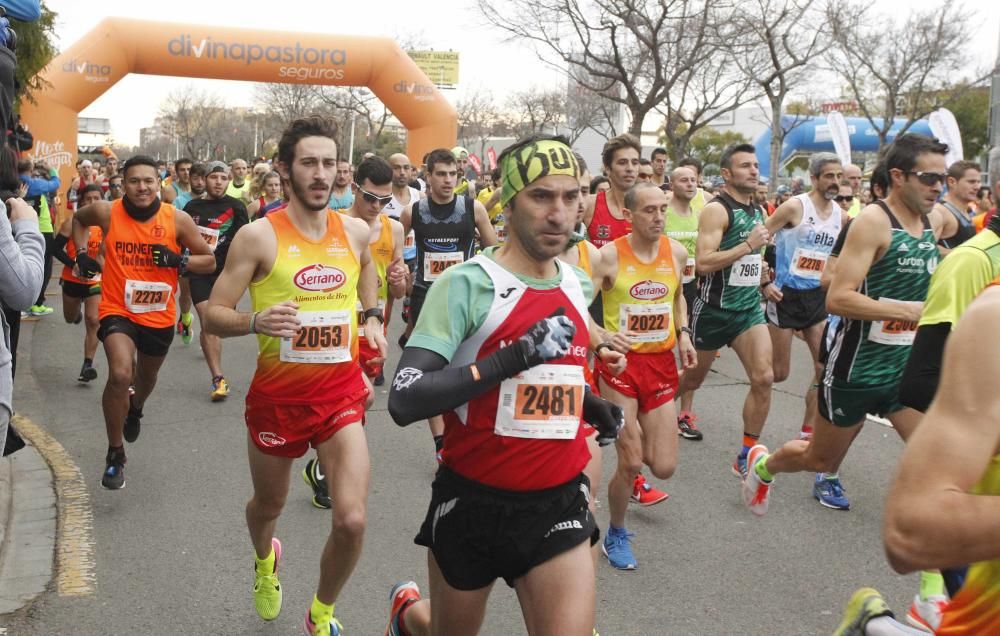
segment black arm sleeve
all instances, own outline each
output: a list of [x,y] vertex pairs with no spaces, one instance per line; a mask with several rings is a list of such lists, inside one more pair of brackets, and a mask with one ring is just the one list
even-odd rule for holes
[[899,397],[900,403],[923,413],[927,411],[937,391],[940,378],[944,347],[951,330],[951,322],[918,327],[908,360],[900,382]]
[[[441,355],[429,350],[417,347],[406,347],[402,353],[389,395],[388,408],[390,415],[399,426],[405,426],[451,410],[479,396],[504,380],[528,368],[527,357],[523,343],[519,341],[469,365],[458,367],[448,367],[448,361]],[[472,365],[478,372],[478,380],[474,375]]]
[[70,259],[65,249],[69,239],[70,238],[61,234],[57,234],[53,240],[53,256],[62,263],[70,268],[74,267],[75,263],[74,260]]

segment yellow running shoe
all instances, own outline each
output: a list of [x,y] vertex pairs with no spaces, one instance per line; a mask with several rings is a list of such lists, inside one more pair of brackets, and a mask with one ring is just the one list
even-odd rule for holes
[[893,614],[881,594],[873,588],[861,588],[852,595],[845,609],[842,621],[832,636],[863,636],[865,627],[870,620],[877,617],[884,616],[893,617]]
[[211,395],[211,400],[214,402],[225,400],[228,396],[230,391],[228,384],[223,376],[217,376],[212,382],[213,389]]
[[336,617],[331,616],[328,622],[325,620],[319,623],[315,623],[312,618],[311,612],[307,610],[306,616],[303,623],[303,630],[307,636],[342,636],[344,632],[343,626]]
[[274,568],[270,574],[264,574],[257,571],[256,564],[254,569],[255,579],[253,590],[254,607],[259,616],[264,620],[269,621],[276,619],[280,613],[282,601],[282,591],[277,572],[281,556],[282,548],[280,541],[276,538],[272,538],[272,548],[274,555]]

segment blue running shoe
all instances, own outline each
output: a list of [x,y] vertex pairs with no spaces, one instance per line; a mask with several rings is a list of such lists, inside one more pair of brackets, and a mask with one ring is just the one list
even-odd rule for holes
[[617,530],[610,527],[602,544],[602,552],[608,559],[612,567],[621,570],[635,570],[637,567],[637,563],[630,546],[631,539],[634,535],[623,529]]
[[824,478],[823,473],[816,473],[813,491],[813,496],[825,507],[838,510],[850,510],[850,504],[848,499],[840,482],[839,478],[830,479]]

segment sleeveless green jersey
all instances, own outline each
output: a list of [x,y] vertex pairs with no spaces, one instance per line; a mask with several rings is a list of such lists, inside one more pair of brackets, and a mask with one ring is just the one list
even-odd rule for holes
[[[711,306],[728,311],[738,311],[757,310],[761,301],[760,287],[762,270],[762,250],[758,250],[740,258],[730,265],[720,270],[701,277],[699,295],[702,301]],[[728,212],[728,226],[720,242],[719,251],[730,250],[745,242],[755,225],[764,223],[765,216],[762,208],[752,203],[743,203],[736,200],[724,191],[711,201],[722,204]]]
[[[837,325],[824,374],[824,383],[829,387],[835,380],[861,386],[876,386],[898,382],[902,375],[917,328],[917,322],[897,321],[872,321],[844,318]],[[891,221],[891,242],[883,256],[871,266],[858,291],[873,299],[893,302],[909,301],[924,302],[930,281],[939,259],[936,241],[928,219],[923,217],[924,228],[920,237],[913,237],[903,228],[884,202],[877,201]]]

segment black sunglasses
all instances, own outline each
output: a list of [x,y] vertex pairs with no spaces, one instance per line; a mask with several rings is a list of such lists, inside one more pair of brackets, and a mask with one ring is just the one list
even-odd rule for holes
[[833,201],[840,202],[848,202],[853,200],[854,199],[853,195],[849,196],[836,196]]
[[932,186],[938,183],[944,184],[946,183],[947,173],[923,171],[905,171],[904,173],[908,175],[915,175],[922,185]]
[[363,196],[364,200],[368,203],[377,203],[380,207],[384,207],[390,203],[392,199],[392,195],[384,196],[380,196],[367,191],[362,188],[355,182],[354,185]]

